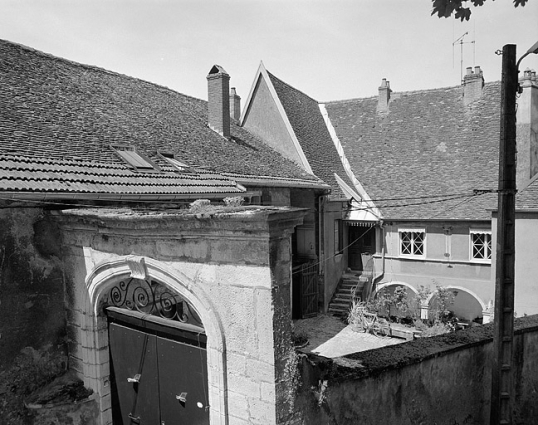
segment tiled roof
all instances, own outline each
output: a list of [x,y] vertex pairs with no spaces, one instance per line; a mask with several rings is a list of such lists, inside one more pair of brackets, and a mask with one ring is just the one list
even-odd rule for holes
[[[0,190],[16,190],[127,193],[162,193],[202,191],[219,192],[238,191],[237,186],[216,173],[230,173],[302,180],[319,184],[319,179],[305,172],[260,141],[232,120],[231,141],[222,137],[207,127],[207,102],[184,95],[158,85],[91,66],[83,65],[59,58],[13,43],[0,40]],[[134,171],[110,148],[114,144],[130,144],[162,168],[162,173],[147,173]],[[172,153],[182,162],[211,171],[184,175],[171,167],[158,155],[158,151]]]
[[516,210],[538,210],[538,176],[535,176],[531,181],[528,186],[521,190],[516,196]]
[[158,174],[154,173],[137,173],[121,165],[81,161],[45,159],[32,157],[0,155],[0,199],[3,191],[38,192],[58,193],[75,192],[89,194],[105,193],[110,194],[160,194],[164,195],[189,194],[220,194],[235,193],[239,194],[243,191],[231,180],[215,173],[196,170],[190,173],[177,173],[170,167],[163,166],[163,172]]
[[270,79],[281,102],[296,136],[315,175],[331,185],[332,190],[331,195],[344,196],[334,176],[334,172],[351,185],[326,126],[317,101],[289,85],[268,72]]
[[387,219],[465,219],[490,220],[490,213],[486,209],[495,207],[496,197],[493,193],[469,198],[458,198],[445,202],[429,196],[456,194],[471,194],[476,189],[493,190],[497,188],[498,166],[500,82],[486,83],[481,98],[467,107],[462,104],[462,87],[457,87],[401,93],[392,96],[389,108],[390,112],[385,114],[377,112],[377,97],[326,103],[327,111],[356,177]]

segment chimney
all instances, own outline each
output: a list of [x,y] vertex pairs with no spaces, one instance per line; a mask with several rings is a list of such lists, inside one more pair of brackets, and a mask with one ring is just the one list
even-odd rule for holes
[[536,78],[536,72],[527,68],[523,73],[523,77],[519,79],[519,84],[521,89],[521,93],[517,101],[516,124],[517,161],[516,186],[518,189],[524,187],[529,179],[533,178],[538,172],[538,82]]
[[230,97],[229,96],[230,108],[230,113],[232,118],[236,120],[239,120],[241,115],[240,102],[241,98],[238,94],[237,96],[236,90],[235,88],[231,88]]
[[208,124],[210,128],[224,137],[230,138],[230,113],[229,90],[229,81],[230,77],[222,67],[218,65],[214,65],[207,76],[208,84]]
[[388,112],[389,110],[390,92],[391,94],[390,83],[383,77],[381,85],[378,90],[379,90],[378,102],[377,109],[378,112]]
[[463,96],[464,106],[467,106],[473,102],[481,98],[484,85],[484,81],[483,74],[479,66],[475,66],[475,69],[473,73],[472,67],[468,67],[463,82],[464,89],[463,90]]

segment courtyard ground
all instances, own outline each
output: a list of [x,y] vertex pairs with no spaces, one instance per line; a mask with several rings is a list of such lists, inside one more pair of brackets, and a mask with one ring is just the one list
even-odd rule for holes
[[306,353],[311,353],[329,358],[337,358],[350,354],[405,342],[405,339],[378,336],[368,333],[354,331],[350,326],[345,324],[338,318],[329,314],[324,314],[311,318],[303,319],[294,321],[295,334],[305,334],[309,341],[308,345],[299,350]]

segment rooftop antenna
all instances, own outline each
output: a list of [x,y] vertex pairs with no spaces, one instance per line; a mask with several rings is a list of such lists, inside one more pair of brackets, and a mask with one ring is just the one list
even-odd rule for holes
[[[460,44],[460,82],[463,82],[463,45],[466,44],[473,44],[473,63],[475,60],[475,56],[474,58],[475,52],[474,47],[475,41],[470,41],[468,42],[464,41],[464,37],[469,34],[466,31],[464,34],[457,39],[452,43],[453,49],[453,67],[454,65],[454,47],[456,44]],[[473,65],[474,67],[474,62]]]

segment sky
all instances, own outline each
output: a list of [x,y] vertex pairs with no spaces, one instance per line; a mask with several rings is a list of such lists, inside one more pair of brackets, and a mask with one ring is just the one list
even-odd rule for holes
[[[486,81],[501,80],[501,56],[494,54],[506,44],[516,44],[518,58],[538,40],[538,0],[530,0],[524,8],[514,8],[511,0],[488,0],[483,7],[474,8],[470,21],[462,23],[454,18],[442,19],[431,15],[431,0],[94,0],[0,0],[0,38],[78,62],[96,66],[152,82],[200,99],[207,99],[207,75],[213,64],[219,64],[231,75],[230,83],[245,102],[260,62],[274,75],[318,101],[324,101],[376,96],[382,78],[386,78],[394,92],[457,86],[466,67],[480,65]],[[538,54],[524,59],[520,67],[538,70]]]

